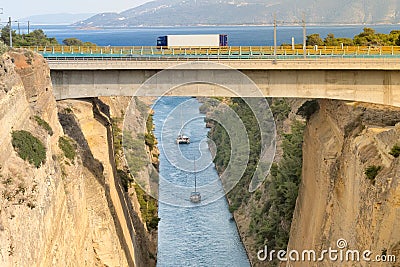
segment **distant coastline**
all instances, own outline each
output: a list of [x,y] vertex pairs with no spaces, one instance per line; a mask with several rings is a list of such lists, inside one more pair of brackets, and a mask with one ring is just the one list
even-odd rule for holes
[[[194,27],[192,28],[201,27],[273,27],[273,24],[207,24],[185,25],[134,25],[110,26],[105,25],[93,26],[80,26],[75,24],[64,25],[74,27],[77,29],[95,29],[93,30],[102,29],[118,29],[141,28],[187,28]],[[315,23],[306,23],[306,27],[336,27],[345,26],[343,27],[360,26],[370,27],[377,26],[396,26],[400,27],[400,23],[392,24],[394,23],[376,23],[372,24],[366,23],[355,23],[341,24],[319,23],[321,24]],[[282,25],[278,25],[278,27],[296,27],[303,26],[299,23],[294,23],[290,24],[289,23]],[[47,26],[51,26],[50,24]]]

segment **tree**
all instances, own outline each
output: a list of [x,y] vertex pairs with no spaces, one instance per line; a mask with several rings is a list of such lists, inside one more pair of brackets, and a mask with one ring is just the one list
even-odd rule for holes
[[[9,33],[10,29],[9,25],[6,25],[6,26],[2,28],[1,33],[1,39],[6,45],[10,45],[10,35]],[[14,41],[16,36],[17,35],[15,30],[12,31],[12,37]]]
[[324,43],[322,39],[319,34],[312,34],[307,36],[306,44],[310,46],[316,46],[314,45],[323,46],[324,44]]
[[[39,29],[35,30],[28,34],[17,34],[15,30],[12,31],[13,45],[14,46],[39,46],[54,45],[58,45],[57,39],[53,38],[48,38],[43,31],[44,30]],[[9,27],[8,25],[4,27],[3,27],[1,31],[1,39],[4,43],[8,45],[10,44],[9,35]]]
[[328,46],[338,46],[339,44],[338,40],[335,37],[333,33],[328,33],[327,37],[324,40],[325,45]]
[[83,46],[83,42],[80,40],[76,38],[67,38],[63,40],[62,43],[68,46]]
[[385,43],[385,40],[383,40],[385,36],[385,35],[380,34],[376,34],[375,30],[371,28],[365,27],[363,30],[363,32],[359,34],[354,37],[354,44],[357,45],[367,46],[372,45],[381,45]]
[[354,44],[353,40],[350,38],[337,38],[337,42],[340,44],[343,44],[345,46],[353,46]]

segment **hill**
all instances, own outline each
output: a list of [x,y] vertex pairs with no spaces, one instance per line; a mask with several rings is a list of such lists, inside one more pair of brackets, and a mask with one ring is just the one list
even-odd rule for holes
[[273,13],[282,24],[293,24],[298,23],[302,20],[303,14],[307,23],[324,24],[394,24],[400,22],[400,0],[384,0],[380,1],[364,0],[339,0],[335,1],[325,0],[321,1],[309,0],[282,0],[278,2],[269,0],[156,0],[120,13],[101,13],[74,24],[81,26],[122,27],[137,26],[186,26],[209,25],[250,25],[273,24]]
[[33,24],[46,25],[66,25],[84,20],[91,17],[96,14],[90,13],[75,14],[65,13],[59,13],[55,14],[33,15],[28,17],[22,18],[20,18],[19,21],[29,21]]

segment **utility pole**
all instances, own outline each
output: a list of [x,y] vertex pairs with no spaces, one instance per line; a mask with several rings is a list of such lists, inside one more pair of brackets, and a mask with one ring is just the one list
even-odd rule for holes
[[27,30],[29,35],[30,31],[30,21],[28,21],[28,29]]
[[277,56],[277,26],[276,15],[274,12],[274,60],[276,64]]
[[305,60],[306,58],[306,28],[305,15],[303,14],[302,24],[303,28],[303,56]]
[[10,44],[9,42],[10,47],[12,47],[12,26],[11,17],[9,17],[9,35],[10,41],[9,40]]
[[18,20],[17,24],[18,22],[18,34],[21,35],[20,28],[20,22]]

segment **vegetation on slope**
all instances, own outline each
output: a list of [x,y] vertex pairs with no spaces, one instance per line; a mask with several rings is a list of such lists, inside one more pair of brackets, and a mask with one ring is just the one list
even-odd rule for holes
[[[243,176],[238,183],[227,195],[230,203],[229,209],[232,212],[238,209],[242,204],[247,202],[250,197],[250,192],[248,192],[248,187],[254,172],[255,172],[257,165],[261,147],[260,140],[260,129],[254,126],[258,126],[256,119],[249,106],[240,98],[232,98],[229,104],[232,109],[236,112],[245,126],[249,137],[250,151],[248,164]],[[217,148],[217,152],[214,161],[216,168],[219,173],[223,172],[229,163],[231,152],[231,145],[229,137],[227,133],[221,125],[215,122],[215,126],[209,131],[209,138],[213,140]]]
[[65,157],[73,162],[74,159],[76,155],[76,149],[73,143],[72,139],[69,138],[65,136],[60,136],[59,139],[59,148],[62,150]]
[[[158,207],[157,200],[147,194],[142,188],[144,185],[140,183],[138,176],[141,170],[148,164],[149,160],[148,156],[146,153],[146,146],[152,151],[156,144],[156,140],[153,131],[153,124],[152,115],[147,117],[146,126],[147,131],[143,134],[138,134],[135,139],[129,131],[122,132],[121,126],[123,119],[119,117],[113,118],[111,121],[113,132],[113,139],[115,154],[117,173],[119,179],[125,192],[129,192],[129,188],[134,188],[140,207],[143,221],[145,222],[148,230],[151,231],[157,229],[159,220],[158,215]],[[136,99],[137,106],[142,115],[143,119],[148,113],[148,107],[142,102]],[[130,171],[121,160],[124,154]]]
[[[282,134],[282,145],[283,155],[281,160],[278,164],[274,163],[271,169],[271,174],[262,187],[256,190],[253,197],[254,201],[249,201],[252,196],[248,191],[248,186],[257,165],[259,159],[260,145],[260,132],[255,118],[250,109],[242,99],[232,98],[230,106],[238,115],[245,124],[249,139],[250,147],[249,163],[242,178],[236,186],[227,196],[230,203],[230,211],[233,212],[243,207],[250,210],[250,225],[245,234],[252,237],[255,242],[256,247],[261,248],[265,245],[273,249],[286,249],[289,237],[289,233],[301,178],[302,162],[302,152],[303,132],[306,125],[302,122],[293,120],[290,133]],[[209,137],[214,141],[218,149],[214,160],[217,170],[221,173],[225,168],[229,162],[230,150],[230,144],[228,135],[223,128],[218,123],[214,122],[214,127],[209,133]],[[288,118],[291,107],[285,99],[276,99],[274,100],[269,100],[271,109],[275,119],[279,123]]]
[[283,150],[283,156],[281,160],[278,164],[274,163],[271,169],[271,178],[264,184],[267,195],[267,201],[261,207],[254,210],[251,217],[250,231],[256,238],[256,242],[257,246],[262,247],[266,245],[271,248],[279,250],[281,249],[285,250],[289,239],[290,228],[301,179],[302,163],[302,153],[303,133],[305,126],[304,122],[294,121],[291,127],[291,133],[283,134],[282,148]]
[[38,116],[34,116],[34,118],[38,125],[42,127],[43,129],[47,131],[50,136],[54,135],[53,134],[53,131],[51,127],[48,123],[48,122],[43,119],[42,118]]
[[46,148],[43,143],[29,132],[24,130],[17,131],[12,131],[12,144],[15,150],[22,159],[26,160],[37,168],[41,167],[41,164],[45,162],[46,156]]

